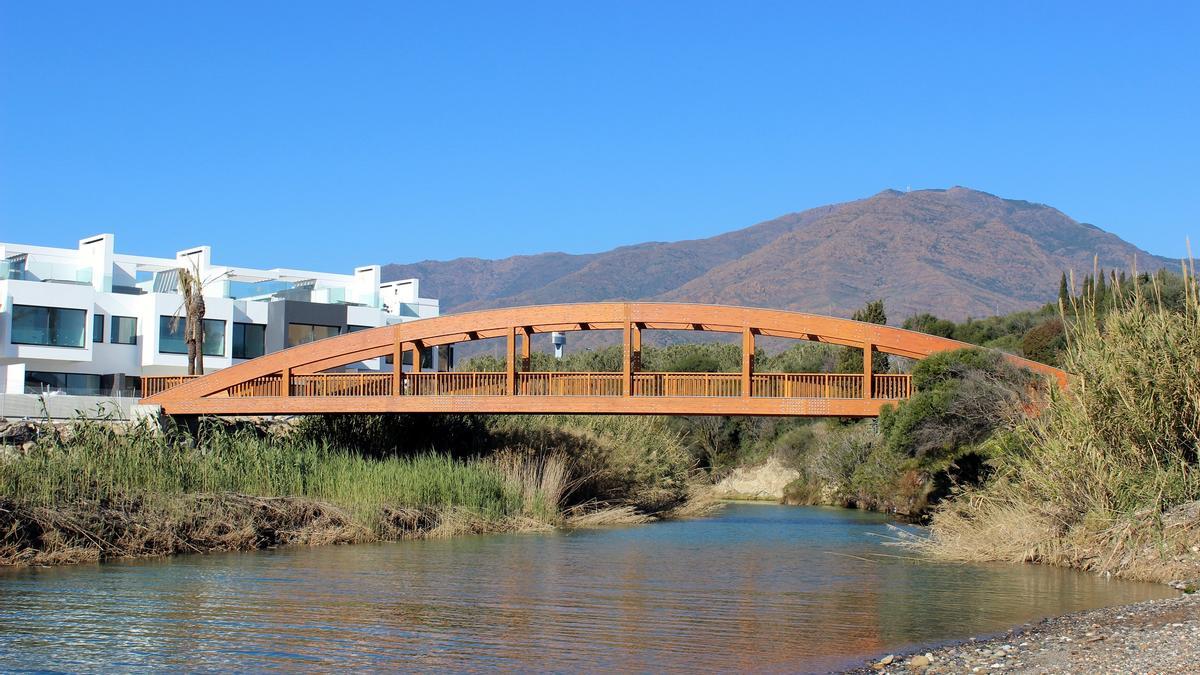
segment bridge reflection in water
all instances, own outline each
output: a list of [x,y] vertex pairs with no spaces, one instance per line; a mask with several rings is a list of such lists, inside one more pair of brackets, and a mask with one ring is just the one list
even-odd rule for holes
[[[920,359],[937,352],[972,346],[965,343],[895,328],[830,317],[782,311],[718,306],[659,303],[596,303],[493,310],[446,316],[357,332],[282,350],[203,377],[144,377],[145,402],[162,405],[167,414],[279,414],[376,412],[577,413],[728,415],[876,416],[883,405],[910,397],[912,388],[910,375],[872,373],[873,355],[878,352]],[[646,330],[693,330],[741,334],[743,367],[736,373],[645,372],[640,369],[642,332]],[[530,372],[531,343],[533,334],[575,330],[621,330],[623,345],[623,372]],[[863,374],[757,372],[754,367],[755,339],[759,336],[801,339],[863,349]],[[421,372],[422,352],[444,345],[493,338],[506,340],[505,372]],[[409,351],[414,369],[393,368],[391,372],[330,372],[356,362],[388,356],[398,365]],[[1065,383],[1063,371],[1010,355],[1013,361]]]

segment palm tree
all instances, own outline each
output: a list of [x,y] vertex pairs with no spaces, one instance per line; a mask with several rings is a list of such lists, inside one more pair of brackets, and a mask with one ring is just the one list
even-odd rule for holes
[[[204,287],[214,279],[204,281],[200,277],[198,264],[193,261],[191,270],[185,267],[178,268],[179,279],[178,283],[183,299],[180,307],[185,316],[184,337],[187,346],[188,368],[188,375],[204,375],[203,356],[204,333],[203,326],[206,310],[203,294]],[[171,323],[171,329],[176,331],[180,318],[178,309]]]
[[186,316],[184,339],[187,345],[188,367],[188,375],[204,374],[203,359],[203,321],[206,310],[203,298],[203,284],[199,277],[198,270],[194,271],[183,268],[179,269],[179,285],[183,298],[183,306]]

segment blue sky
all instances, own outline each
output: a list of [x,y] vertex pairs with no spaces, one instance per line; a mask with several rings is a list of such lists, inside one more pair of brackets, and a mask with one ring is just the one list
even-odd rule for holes
[[222,263],[341,270],[360,264],[560,251],[585,252],[645,241],[704,237],[817,205],[868,196],[881,190],[965,185],[1008,197],[1047,203],[1162,255],[1182,256],[1185,236],[1200,234],[1200,17],[1196,3],[990,3],[817,3],[784,2],[308,3],[0,2],[0,240],[71,246],[93,232],[115,232],[121,251],[161,256],[198,243],[210,243]]

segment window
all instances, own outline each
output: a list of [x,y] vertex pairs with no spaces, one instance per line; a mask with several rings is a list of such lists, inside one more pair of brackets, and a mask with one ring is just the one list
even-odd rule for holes
[[262,356],[265,352],[265,325],[241,323],[234,322],[233,327],[233,336],[232,357],[246,359]]
[[346,332],[348,333],[352,333],[373,328],[372,326],[354,325],[348,325]]
[[287,335],[287,346],[289,347],[307,343],[322,339],[339,335],[340,331],[339,326],[331,326],[307,324],[289,323]]
[[21,344],[84,348],[85,327],[87,311],[82,309],[13,305],[11,330],[11,341],[15,344]]
[[73,395],[99,395],[101,386],[100,375],[31,371],[27,371],[25,377],[25,393],[38,394],[55,391]]
[[[187,345],[185,340],[186,318],[160,315],[159,340],[159,353],[187,354]],[[203,319],[203,356],[225,356],[225,320]]]
[[93,316],[92,339],[93,343],[104,343],[104,315],[96,313]]
[[111,316],[110,341],[114,344],[122,344],[137,345],[137,318],[133,317]]

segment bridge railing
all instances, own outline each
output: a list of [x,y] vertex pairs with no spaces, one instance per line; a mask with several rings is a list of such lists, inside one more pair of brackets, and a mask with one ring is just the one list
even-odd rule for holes
[[641,372],[633,374],[633,395],[652,397],[672,396],[695,397],[733,397],[741,395],[741,375],[737,373],[694,373]]
[[[448,372],[444,373],[417,373],[405,374],[403,378],[403,395],[424,396],[452,395],[461,396],[499,396],[507,394],[507,374],[502,372]],[[386,377],[391,378],[390,372]]]
[[289,396],[387,396],[392,394],[392,380],[391,373],[319,373],[321,374],[292,375]]
[[[287,394],[281,392],[282,375],[268,375],[234,385],[216,396],[240,398],[286,396],[309,397],[395,396],[393,373],[363,373],[291,374]],[[864,397],[864,376],[855,374],[813,373],[752,373],[751,378],[751,396],[761,398],[818,398],[851,399]],[[742,375],[738,373],[637,372],[632,374],[632,395],[636,397],[737,397],[742,395]],[[624,374],[610,372],[518,372],[514,384],[518,396],[624,396]],[[405,373],[401,379],[400,396],[502,396],[508,393],[508,375],[503,372],[432,372],[428,373]],[[911,376],[906,374],[874,374],[872,378],[871,398],[891,400],[908,398],[912,393]],[[149,396],[190,381],[190,376],[154,376],[143,378],[144,395]]]
[[910,374],[875,374],[873,378],[872,397],[876,399],[908,399],[912,394],[912,378]]
[[200,376],[190,375],[179,375],[175,376],[144,376],[141,378],[142,388],[142,396],[147,397],[152,396],[189,381]]
[[517,391],[518,395],[538,396],[623,396],[623,373],[603,372],[523,372],[517,374]]
[[752,373],[752,395],[758,397],[785,398],[861,398],[863,394],[863,376],[854,374],[809,373]]

